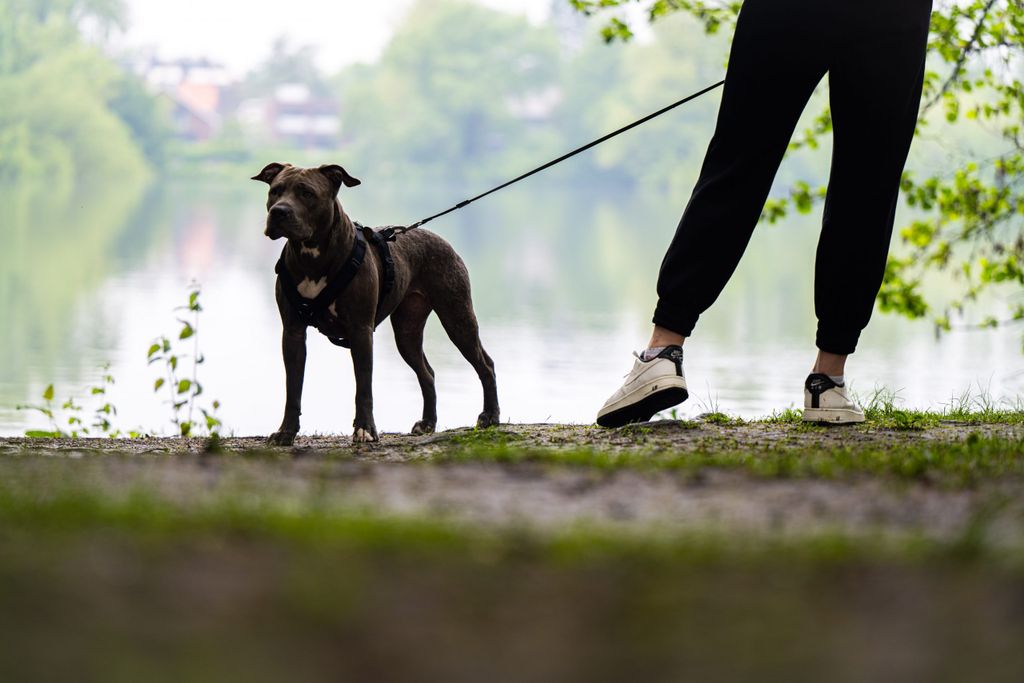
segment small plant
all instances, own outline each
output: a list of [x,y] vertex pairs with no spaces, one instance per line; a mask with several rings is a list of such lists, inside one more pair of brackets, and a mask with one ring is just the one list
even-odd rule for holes
[[907,431],[919,431],[938,424],[938,415],[923,411],[899,409],[895,404],[900,400],[896,391],[883,387],[874,389],[871,396],[865,404],[864,410],[866,418],[870,421],[886,428]]
[[[203,310],[199,300],[201,291],[197,284],[192,284],[187,305],[176,308],[175,311],[185,311],[185,316],[177,319],[181,326],[175,341],[166,336],[159,337],[149,348],[147,356],[150,365],[163,362],[164,375],[154,380],[154,393],[165,389],[169,396],[167,403],[171,408],[171,421],[177,433],[184,437],[188,437],[203,429],[212,436],[218,433],[222,423],[216,414],[220,406],[219,401],[214,400],[208,410],[198,404],[197,400],[203,393],[203,388],[198,379],[198,368],[206,361],[200,351],[198,337],[200,314]],[[184,353],[178,349],[191,340],[191,353]],[[196,420],[196,410],[203,415],[203,421]],[[184,366],[181,361],[191,362],[191,367]],[[191,369],[183,374],[181,369]]]
[[731,417],[724,413],[716,411],[702,414],[697,418],[707,423],[728,426],[741,425],[744,421],[738,417]]
[[788,408],[780,412],[774,410],[771,415],[762,421],[768,424],[803,424],[803,411],[800,409]]
[[30,410],[41,414],[49,420],[49,430],[27,430],[26,436],[32,438],[76,438],[88,436],[102,436],[112,438],[126,436],[137,439],[142,434],[137,431],[123,433],[113,427],[112,420],[117,414],[117,409],[107,398],[108,389],[116,383],[109,371],[109,365],[104,365],[99,383],[89,389],[90,396],[100,404],[93,408],[91,422],[87,425],[83,416],[85,409],[73,395],[58,405],[55,399],[55,390],[53,384],[48,385],[42,395],[43,404],[39,405],[19,405],[18,410]]

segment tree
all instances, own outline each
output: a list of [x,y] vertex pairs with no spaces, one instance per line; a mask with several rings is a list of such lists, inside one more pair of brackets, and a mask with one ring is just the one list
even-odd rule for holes
[[[958,327],[995,327],[1003,323],[1024,322],[1024,82],[1024,4],[1019,0],[939,0],[930,20],[929,59],[917,135],[967,137],[987,151],[956,160],[948,172],[921,174],[909,169],[904,174],[900,188],[913,219],[898,232],[903,248],[890,257],[878,301],[881,309],[916,318],[931,317],[940,331]],[[699,0],[567,0],[575,9],[587,15],[610,14],[602,31],[606,42],[631,40],[633,31],[621,8],[641,5],[652,23],[674,13],[687,13],[701,22],[707,35],[733,31],[742,2]],[[769,200],[762,218],[773,223],[794,210],[807,213],[824,198],[824,188],[797,181],[787,196]],[[817,148],[831,131],[831,116],[826,106],[793,141],[790,149]],[[968,309],[983,302],[982,295],[1006,293],[1009,311],[964,323]],[[955,289],[940,300],[923,293],[922,282],[936,276],[953,281]]]
[[[103,34],[121,24],[121,3],[114,0],[0,0],[0,102],[0,181],[44,180],[60,194],[87,180],[100,177],[146,175],[149,169],[140,146],[158,156],[161,131],[157,121],[159,112],[147,95],[138,92],[139,84],[81,37],[82,30]],[[148,140],[137,140],[135,135],[150,136]]]
[[423,0],[414,6],[398,29],[376,65],[353,67],[341,77],[344,129],[353,139],[352,153],[363,166],[376,168],[378,173],[405,170],[456,181],[476,174],[475,164],[486,159],[487,172],[498,176],[521,168],[532,131],[527,110],[534,103],[544,99],[546,87],[552,84],[557,70],[557,40],[551,31],[530,25],[528,20],[466,2],[447,0]]

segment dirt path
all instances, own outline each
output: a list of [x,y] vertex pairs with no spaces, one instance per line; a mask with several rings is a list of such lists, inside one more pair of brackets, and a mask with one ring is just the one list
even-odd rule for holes
[[[1024,439],[1024,423],[969,424],[947,420],[926,429],[903,430],[867,425],[836,427],[822,427],[788,423],[752,422],[722,424],[716,421],[681,421],[663,420],[612,430],[605,430],[594,426],[546,424],[508,424],[481,432],[471,428],[455,429],[428,436],[385,433],[377,444],[353,444],[349,436],[299,436],[293,448],[272,450],[297,455],[314,455],[343,450],[358,459],[401,462],[430,457],[455,445],[504,443],[523,448],[592,448],[604,450],[645,450],[663,448],[681,451],[716,451],[741,449],[874,447],[887,448],[900,445],[962,441],[972,434],[1011,439]],[[0,438],[0,453],[11,453],[28,448],[38,452],[68,453],[77,450],[130,453],[198,453],[205,449],[206,441],[202,439],[150,438],[124,440]],[[264,437],[233,437],[223,439],[222,446],[229,451],[267,450]]]
[[[268,505],[422,517],[489,526],[563,530],[577,526],[597,526],[629,531],[713,532],[790,537],[827,534],[876,538],[921,538],[951,543],[980,531],[994,548],[1024,548],[1024,478],[1018,475],[982,478],[967,485],[950,485],[930,477],[875,476],[855,470],[827,476],[757,475],[747,466],[645,467],[647,457],[753,452],[752,462],[790,452],[800,459],[844,449],[848,452],[879,451],[963,442],[966,438],[997,438],[1006,441],[1010,459],[1023,460],[1024,426],[947,424],[921,431],[897,431],[873,428],[809,429],[799,425],[753,423],[737,425],[664,422],[615,431],[556,425],[511,425],[485,432],[457,430],[427,437],[384,435],[380,444],[353,447],[347,437],[305,437],[292,449],[265,450],[262,439],[224,439],[221,454],[204,454],[202,440],[148,439],[116,442],[0,440],[0,469],[9,481],[72,481],[116,498],[141,489],[179,505],[202,505],[237,496]],[[632,466],[575,466],[557,461],[557,454],[577,452],[582,448],[594,453],[637,454]],[[503,462],[502,455],[535,450],[556,459]]]

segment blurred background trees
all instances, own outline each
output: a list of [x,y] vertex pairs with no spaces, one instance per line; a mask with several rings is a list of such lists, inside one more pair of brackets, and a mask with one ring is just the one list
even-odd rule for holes
[[[405,14],[379,58],[330,73],[318,66],[315,49],[279,39],[246,75],[234,75],[202,58],[170,61],[117,52],[109,38],[125,27],[126,14],[121,0],[0,0],[0,180],[7,188],[42,179],[65,196],[101,177],[133,178],[142,183],[155,172],[172,176],[235,171],[271,156],[286,156],[298,162],[333,156],[375,176],[402,179],[419,186],[443,185],[451,195],[479,189],[589,140],[721,77],[727,56],[729,39],[741,3],[679,0],[552,0],[549,22],[538,23],[466,0],[420,0]],[[904,178],[905,218],[880,297],[881,308],[935,321],[939,329],[1024,320],[1024,159],[1023,10],[1019,0],[938,1],[932,20],[929,67],[914,159]],[[660,194],[688,185],[700,163],[717,103],[709,96],[551,172],[546,182]],[[764,216],[774,223],[793,211],[810,212],[822,198],[827,175],[831,122],[824,85],[806,117]],[[992,292],[1003,297],[1000,311],[971,312],[971,306]],[[642,40],[634,40],[636,8],[646,11]],[[596,25],[584,19],[589,14],[603,17]]]
[[159,104],[134,75],[121,68],[83,35],[87,33],[100,37],[121,25],[124,10],[116,0],[0,0],[0,137],[0,183],[45,179],[50,186],[68,191],[91,178],[115,174],[132,177],[143,176],[162,162],[164,132]]

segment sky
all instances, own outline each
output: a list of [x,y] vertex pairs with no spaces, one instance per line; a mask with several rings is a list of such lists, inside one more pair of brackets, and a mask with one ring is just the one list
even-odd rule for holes
[[[160,58],[205,57],[224,64],[233,74],[240,75],[266,57],[274,38],[284,35],[295,45],[312,45],[316,47],[320,67],[332,71],[350,63],[374,61],[414,0],[286,0],[282,2],[255,2],[249,0],[126,0],[129,14],[127,32],[118,40],[123,47],[153,50]],[[528,16],[533,21],[543,21],[548,14],[551,0],[474,0],[481,4]]]

